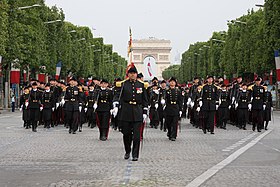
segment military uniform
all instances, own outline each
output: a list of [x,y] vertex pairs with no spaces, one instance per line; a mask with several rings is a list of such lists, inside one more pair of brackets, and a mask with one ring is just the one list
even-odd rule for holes
[[30,118],[29,114],[30,115],[28,106],[26,105],[28,102],[30,94],[28,93],[23,93],[20,98],[20,104],[22,112],[22,119],[24,122],[23,128],[24,126],[26,129],[30,128]]
[[248,122],[249,115],[248,110],[249,109],[248,107],[251,100],[250,94],[249,91],[245,90],[247,91],[239,91],[236,98],[237,107],[237,117],[238,125],[237,125],[241,130],[241,128],[245,130],[246,130],[246,126]]
[[202,88],[201,100],[202,102],[201,110],[203,114],[204,121],[202,125],[202,129],[205,134],[206,132],[206,130],[208,130],[212,133],[210,134],[214,134],[214,123],[215,113],[217,109],[218,105],[218,87],[213,84],[205,84]]
[[29,102],[29,107],[28,105],[30,112],[30,122],[32,127],[32,131],[35,132],[37,131],[37,125],[40,118],[40,112],[41,102],[42,92],[37,89],[36,90],[32,89],[30,93]]
[[[189,95],[189,99],[190,97],[191,102],[194,102],[194,97],[196,97],[197,89],[199,85],[199,84],[196,83],[194,84],[190,87]],[[194,108],[190,108],[189,112],[190,122],[192,124],[194,124],[194,116],[195,110],[192,109]]]
[[[80,94],[81,98],[80,99],[82,100],[80,100],[82,108],[79,112],[79,132],[82,132],[82,128],[83,124],[87,122],[86,111],[85,112],[86,105],[85,107],[86,103],[86,98],[87,92],[85,91],[81,91]],[[81,87],[80,85],[79,90],[83,90],[82,85]]]
[[69,124],[69,133],[71,133],[75,134],[78,128],[79,120],[79,108],[82,107],[81,98],[81,93],[82,91],[76,86],[70,86],[66,88],[65,93],[64,100],[65,98],[65,110],[67,117],[67,124]]
[[[197,128],[200,128],[201,130],[203,121],[203,116],[200,110],[199,102],[201,99],[201,92],[202,94],[201,90],[198,90],[194,93],[192,98],[193,100],[193,107],[191,108],[193,111],[194,118],[193,119],[193,126]],[[197,90],[198,88],[199,88],[198,86]],[[199,107],[199,111],[198,109]]]
[[160,101],[158,109],[159,119],[160,124],[160,128],[162,131],[163,129],[165,133],[167,129],[165,119],[164,121],[166,114],[165,116],[165,112],[164,109],[166,105],[165,101],[166,93],[166,87],[165,89],[161,88],[160,88],[159,92],[160,96],[159,94]]
[[96,110],[97,114],[97,124],[99,128],[100,135],[99,139],[104,141],[107,140],[109,131],[110,113],[110,111],[112,108],[113,95],[112,91],[108,89],[109,88],[103,89],[101,88],[97,93],[97,106],[98,106]]
[[253,126],[252,130],[255,131],[256,126],[258,131],[258,132],[262,132],[261,131],[263,124],[263,112],[265,107],[264,92],[264,87],[259,85],[254,85],[250,87],[252,100],[251,105],[252,103],[252,120]]
[[90,128],[94,128],[96,125],[96,113],[93,108],[94,102],[95,104],[96,96],[95,90],[91,90],[88,92],[88,96],[86,98],[86,105],[87,111],[86,113],[88,121],[88,125]]
[[158,90],[157,90],[158,92],[157,92],[153,90],[150,94],[150,116],[151,122],[150,120],[150,125],[152,128],[156,128],[157,130],[159,123],[159,116],[158,112],[159,102],[160,95]]
[[166,116],[166,123],[168,131],[167,134],[170,140],[175,141],[175,140],[177,137],[178,125],[178,121],[180,116],[180,112],[182,112],[182,96],[181,91],[179,88],[175,87],[176,88],[169,88],[166,92],[166,106],[165,110]]
[[52,110],[54,110],[55,104],[55,99],[53,93],[49,91],[50,92],[44,91],[42,95],[41,102],[43,108],[42,113],[42,119],[46,128],[50,128],[52,117]]
[[221,90],[219,93],[219,103],[218,114],[217,123],[217,127],[219,127],[223,129],[226,129],[226,125],[229,117],[229,107],[231,103],[230,96],[229,92],[225,90]]
[[264,98],[266,107],[264,111],[264,120],[265,124],[264,127],[266,131],[268,126],[269,121],[271,121],[271,117],[273,105],[272,100],[272,95],[270,91],[266,90],[265,89]]
[[[131,145],[133,141],[132,153],[133,161],[137,161],[139,156],[140,138],[140,129],[143,122],[143,114],[147,114],[148,106],[147,91],[144,83],[137,80],[134,81],[129,79],[116,84],[119,88],[118,92],[114,95],[114,101],[116,104],[119,103],[119,112],[118,110],[119,118],[119,124],[121,128],[123,135],[123,140],[126,154],[125,155],[125,159],[128,159],[131,152]],[[134,70],[137,73],[136,67]],[[129,71],[132,69],[131,67]]]
[[58,101],[60,94],[61,94],[59,89],[58,87],[53,85],[53,86],[50,87],[51,92],[54,98],[55,105],[55,109],[56,110],[52,111],[52,122],[51,126],[54,127],[55,124],[57,126],[59,122],[60,115],[59,112],[59,108]]

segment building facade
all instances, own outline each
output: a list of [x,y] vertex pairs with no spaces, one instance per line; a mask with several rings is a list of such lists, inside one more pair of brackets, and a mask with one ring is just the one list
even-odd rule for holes
[[154,77],[159,77],[157,78],[162,79],[162,73],[165,69],[169,67],[171,62],[171,41],[169,40],[162,40],[151,37],[149,39],[135,40],[133,40],[132,45],[132,61],[135,65],[138,70],[138,72],[142,72],[145,80],[150,80]]

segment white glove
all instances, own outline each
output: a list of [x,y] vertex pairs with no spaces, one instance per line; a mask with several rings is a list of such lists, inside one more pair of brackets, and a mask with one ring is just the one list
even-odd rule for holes
[[53,107],[52,110],[53,111],[56,109]]
[[252,107],[252,104],[248,104],[249,111],[251,111]]
[[161,101],[162,106],[163,105],[165,104],[165,100],[163,98]]
[[157,110],[158,108],[158,104],[156,102],[155,107]]
[[216,105],[216,110],[218,110],[219,106],[220,105]]
[[220,105],[222,101],[221,100],[220,98],[219,100],[219,105]]
[[273,107],[271,107],[271,111],[273,111]]
[[266,108],[266,105],[263,105],[263,110],[267,109]]
[[20,106],[19,111],[22,112],[22,107],[21,108]]
[[30,102],[25,102],[26,109],[28,107],[29,103]]
[[60,103],[61,103],[61,107],[62,106],[65,104],[65,100],[63,98]]
[[235,97],[232,97],[232,105],[235,101]]
[[179,111],[179,117],[183,116],[182,115],[182,111]]
[[98,106],[96,102],[93,106],[94,110],[96,110]]
[[86,111],[84,112],[87,112],[87,108],[83,109]]
[[112,114],[114,117],[114,119],[117,115],[118,111],[118,107],[114,107],[113,111],[112,109]]
[[82,106],[79,106],[79,110],[81,113],[82,109]]
[[118,102],[113,102],[113,108],[118,107],[116,106],[120,103]]
[[200,107],[204,104],[203,103],[202,101],[199,101],[199,105]]
[[238,103],[235,103],[235,109],[237,109],[238,105]]
[[43,109],[42,105],[40,108],[40,111],[44,110]]
[[197,107],[196,111],[199,112],[200,112],[200,107]]
[[192,109],[194,105],[194,102],[191,102],[190,105]]
[[60,107],[59,106],[59,103],[56,103],[56,108]]
[[165,110],[166,106],[165,104],[163,107],[163,110]]
[[143,122],[146,120],[147,116],[147,114],[143,114]]
[[231,105],[229,105],[228,109],[229,107],[229,111],[231,109]]
[[188,98],[187,105],[190,105],[191,103],[191,98]]

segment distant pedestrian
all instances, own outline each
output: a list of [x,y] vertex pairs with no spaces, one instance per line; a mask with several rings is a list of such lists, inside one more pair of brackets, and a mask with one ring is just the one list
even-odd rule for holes
[[12,112],[15,112],[15,101],[16,99],[14,94],[12,91],[11,96],[11,104]]

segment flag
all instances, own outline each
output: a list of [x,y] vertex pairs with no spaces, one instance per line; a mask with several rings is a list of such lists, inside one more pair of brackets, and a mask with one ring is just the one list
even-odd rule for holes
[[128,48],[128,58],[129,56],[129,55],[132,51],[132,34],[131,27],[129,27],[130,41],[129,39]]
[[60,75],[62,64],[62,63],[63,62],[59,61],[56,66],[56,77],[55,75],[56,80],[58,80]]
[[276,68],[277,80],[279,83],[280,79],[280,63],[279,50],[276,50],[275,53],[275,58]]

